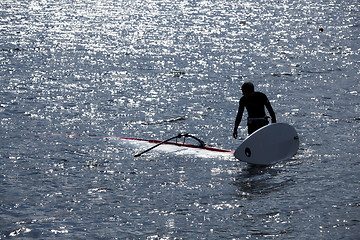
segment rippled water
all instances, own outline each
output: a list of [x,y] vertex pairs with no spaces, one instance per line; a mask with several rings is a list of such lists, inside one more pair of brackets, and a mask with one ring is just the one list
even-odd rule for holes
[[[16,238],[99,239],[172,239],[176,238],[193,239],[357,239],[360,222],[359,176],[360,172],[359,146],[360,104],[359,69],[359,5],[357,0],[320,0],[168,1],[164,0],[132,1],[99,0],[25,1],[2,0],[0,4],[0,101],[1,134],[0,141],[0,239]],[[135,159],[133,155],[145,149],[145,145],[133,146],[113,139],[92,136],[108,136],[165,139],[181,132],[189,132],[204,140],[208,145],[233,150],[240,142],[231,138],[240,92],[243,81],[251,81],[270,98],[279,122],[291,123],[300,134],[300,150],[291,161],[264,168],[254,168],[229,156],[189,154],[177,154],[171,151],[153,151]],[[239,135],[246,138],[246,126],[242,121]],[[68,133],[83,135],[69,138]]]

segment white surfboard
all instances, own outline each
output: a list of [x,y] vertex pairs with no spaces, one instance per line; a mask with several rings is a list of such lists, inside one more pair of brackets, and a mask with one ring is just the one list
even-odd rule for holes
[[299,140],[298,135],[294,127],[284,123],[273,123],[265,126],[259,129],[246,138],[234,152],[234,156],[241,161],[243,161],[251,164],[262,165],[268,165],[273,164],[277,162],[287,160],[296,154],[299,147]]

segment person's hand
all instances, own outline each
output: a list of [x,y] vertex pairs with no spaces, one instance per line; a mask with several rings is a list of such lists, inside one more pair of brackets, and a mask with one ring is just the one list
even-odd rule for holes
[[233,136],[236,140],[238,136],[237,129],[234,129],[233,134]]

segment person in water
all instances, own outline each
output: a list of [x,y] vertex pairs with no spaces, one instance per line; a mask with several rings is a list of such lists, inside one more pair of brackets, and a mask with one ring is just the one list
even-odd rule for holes
[[271,122],[276,124],[276,118],[275,113],[267,97],[264,93],[254,91],[254,85],[250,82],[245,82],[242,86],[242,91],[243,95],[239,102],[239,106],[235,122],[235,125],[233,133],[233,137],[236,139],[238,135],[238,127],[241,121],[244,110],[246,107],[248,114],[247,124],[248,128],[248,135],[252,134],[253,132],[269,123],[268,118],[265,113],[265,107],[266,107],[271,117]]

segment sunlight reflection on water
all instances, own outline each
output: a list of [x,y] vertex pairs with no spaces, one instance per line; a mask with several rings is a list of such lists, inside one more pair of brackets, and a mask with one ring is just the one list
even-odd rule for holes
[[[0,80],[2,84],[0,111],[2,132],[0,173],[2,177],[1,194],[1,218],[0,237],[73,238],[240,238],[276,237],[282,239],[295,238],[353,238],[359,221],[357,188],[359,168],[358,134],[359,124],[359,26],[357,18],[359,7],[355,1],[220,1],[98,1],[92,0],[70,1],[6,1],[1,2]],[[131,157],[145,146],[134,146],[93,137],[65,137],[66,132],[85,135],[152,138],[161,139],[183,132],[194,133],[209,145],[225,149],[233,149],[239,144],[230,136],[243,81],[253,81],[258,90],[266,92],[277,114],[278,121],[292,124],[298,130],[301,144],[299,152],[292,161],[265,168],[255,168],[236,161],[233,157],[193,153],[154,151],[139,159]],[[238,131],[242,138],[246,137],[245,122]]]

